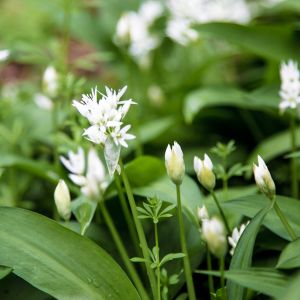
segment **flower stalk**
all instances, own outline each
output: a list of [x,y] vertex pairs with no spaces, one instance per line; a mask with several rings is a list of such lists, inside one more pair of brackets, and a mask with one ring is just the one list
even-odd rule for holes
[[[291,183],[292,193],[293,198],[294,198],[298,199],[299,195],[298,182],[298,174],[296,157],[292,157],[291,160],[291,171],[292,179]],[[296,150],[296,122],[294,114],[291,114],[290,124],[291,142],[291,148],[293,154]]]

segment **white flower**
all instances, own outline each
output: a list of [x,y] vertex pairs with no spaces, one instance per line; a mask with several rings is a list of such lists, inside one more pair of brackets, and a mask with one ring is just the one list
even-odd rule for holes
[[[130,140],[136,138],[132,135],[127,133],[130,127],[130,124],[122,128],[123,120],[132,104],[136,104],[130,99],[121,101],[121,98],[124,94],[128,86],[126,86],[119,91],[115,91],[106,87],[106,94],[99,93],[97,89],[98,88],[92,89],[92,94],[82,95],[82,101],[80,102],[74,100],[73,105],[79,112],[82,115],[90,122],[91,126],[84,131],[83,135],[89,140],[96,144],[100,144],[104,146],[107,139],[110,135],[112,137],[116,145],[120,145],[126,147],[128,146],[125,140]],[[102,95],[100,99],[98,99],[98,94]]]
[[171,38],[171,39],[184,46],[185,46],[194,41],[198,39],[198,32],[195,30],[191,28],[191,23],[192,22],[187,19],[180,18],[176,18],[168,21],[166,31],[166,35]]
[[85,167],[85,160],[84,151],[80,146],[78,149],[78,152],[76,153],[72,151],[68,151],[67,156],[68,154],[68,159],[64,158],[66,157],[61,156],[60,159],[63,164],[70,172],[78,175],[82,175],[84,173]]
[[202,232],[204,240],[206,241],[209,249],[216,257],[220,258],[226,255],[227,248],[226,235],[224,226],[222,222],[218,219],[214,217],[212,218],[207,220],[203,220],[202,227]]
[[282,62],[280,70],[281,84],[281,89],[279,93],[281,98],[281,101],[279,105],[280,111],[284,112],[287,108],[296,109],[300,102],[300,82],[299,77],[300,77],[297,63],[291,60],[286,63]]
[[173,146],[168,145],[165,154],[165,163],[168,175],[172,181],[176,184],[181,184],[185,173],[185,166],[183,158],[183,153],[180,146],[176,141]]
[[52,110],[53,106],[53,103],[51,99],[43,94],[37,93],[34,98],[36,105],[42,109],[48,110]]
[[215,176],[212,170],[213,170],[213,165],[208,155],[206,153],[204,156],[204,160],[202,160],[195,156],[194,159],[194,169],[196,173],[197,177],[199,181],[203,186],[205,188],[209,191],[211,191],[214,189],[216,181]]
[[247,226],[250,222],[249,220],[247,223],[241,225],[239,230],[237,227],[234,228],[232,232],[232,236],[230,236],[228,237],[228,241],[229,243],[232,247],[230,251],[230,254],[233,255],[237,244],[242,234]]
[[68,153],[68,159],[61,156],[60,158],[65,167],[70,171],[69,177],[73,183],[81,187],[81,192],[86,196],[93,199],[96,199],[102,196],[106,189],[108,185],[108,180],[106,179],[106,175],[104,166],[102,162],[99,158],[96,151],[92,148],[89,150],[87,158],[87,167],[85,163],[86,160],[83,149],[79,148],[77,153],[70,151]]
[[60,216],[67,221],[68,220],[70,219],[71,213],[71,200],[70,193],[68,187],[64,181],[65,180],[59,180],[59,182],[55,190],[54,194],[54,198],[57,209]]
[[0,61],[4,61],[8,59],[10,55],[10,50],[6,49],[2,49],[4,50],[0,50]]
[[45,71],[43,77],[43,87],[46,94],[51,97],[55,97],[57,95],[58,87],[58,74],[56,70],[53,66],[48,66]]
[[152,33],[150,32],[150,28],[157,18],[161,16],[163,12],[163,8],[160,2],[154,1],[147,1],[142,4],[138,12],[132,11],[127,12],[123,13],[118,22],[116,28],[116,32],[115,39],[117,44],[123,44],[129,46],[128,50],[131,56],[143,67],[149,67],[150,61],[150,52],[158,46],[160,42],[160,38]]
[[204,204],[201,208],[199,206],[197,209],[197,214],[200,221],[203,222],[204,220],[208,220],[209,218],[208,212]]
[[263,159],[258,155],[258,166],[254,164],[253,165],[253,170],[256,183],[261,192],[271,199],[273,199],[275,195],[276,189],[274,182],[268,169]]

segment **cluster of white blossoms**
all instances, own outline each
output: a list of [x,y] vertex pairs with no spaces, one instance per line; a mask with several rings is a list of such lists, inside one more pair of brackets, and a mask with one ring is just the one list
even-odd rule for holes
[[228,241],[229,243],[232,247],[230,251],[230,254],[233,255],[238,242],[242,234],[250,222],[249,220],[247,223],[241,225],[239,229],[236,227],[233,229],[232,234],[232,235],[228,237]]
[[166,33],[169,37],[180,44],[184,45],[184,46],[197,39],[198,35],[197,31],[192,28],[193,25],[216,21],[226,21],[238,23],[247,23],[250,21],[251,17],[250,9],[244,0],[167,0],[167,6],[171,15],[171,17],[167,24]]
[[164,10],[162,4],[158,1],[150,0],[152,1],[147,1],[142,4],[137,12],[133,11],[128,11],[123,14],[117,23],[115,40],[117,44],[128,45],[128,50],[131,56],[143,67],[148,67],[150,63],[150,59],[149,55],[152,50],[158,47],[160,43],[161,39],[156,35],[151,32],[151,27],[158,18],[162,15]]
[[[88,120],[91,126],[85,130],[83,134],[87,139],[96,144],[99,144],[105,146],[106,142],[109,137],[113,140],[116,146],[128,147],[126,140],[131,140],[135,138],[134,135],[127,133],[131,126],[129,125],[122,127],[123,123],[122,121],[132,104],[136,104],[131,99],[119,101],[126,91],[127,85],[117,92],[105,86],[106,91],[106,95],[98,92],[97,87],[93,88],[91,94],[84,95],[83,93],[81,102],[73,100],[73,105],[79,112],[83,116]],[[98,94],[102,95],[100,99],[98,99]]]
[[96,151],[92,147],[89,151],[87,157],[87,163],[84,151],[81,147],[79,147],[77,153],[70,151],[68,152],[67,157],[61,156],[60,159],[63,164],[70,172],[69,177],[73,183],[81,187],[82,194],[92,199],[97,199],[102,196],[109,183],[107,179],[104,166],[102,162],[98,156]]
[[298,108],[300,101],[300,75],[298,67],[297,62],[290,60],[286,63],[282,61],[280,70],[281,84],[281,89],[279,93],[281,98],[281,101],[279,105],[280,111],[283,112],[288,108],[294,109]]

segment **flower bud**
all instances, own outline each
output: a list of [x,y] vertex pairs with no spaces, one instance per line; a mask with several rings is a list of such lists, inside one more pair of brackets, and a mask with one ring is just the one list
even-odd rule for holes
[[165,163],[168,175],[173,182],[173,183],[177,185],[182,183],[185,171],[185,167],[183,157],[183,153],[180,146],[177,142],[174,142],[174,145],[171,147],[169,144],[168,146],[165,153]]
[[66,221],[70,219],[71,215],[71,199],[69,190],[64,180],[59,180],[59,182],[55,190],[54,194],[54,198],[57,209],[60,216]]
[[209,218],[208,212],[205,206],[204,205],[200,208],[199,206],[197,209],[197,213],[199,221],[202,222],[205,220],[208,220]]
[[254,164],[253,165],[253,170],[256,183],[261,192],[265,194],[268,198],[272,199],[275,197],[276,189],[274,182],[266,165],[263,159],[258,155],[258,166]]
[[56,97],[58,90],[58,74],[56,70],[53,66],[48,66],[45,71],[43,77],[43,87],[46,94],[50,97]]
[[230,251],[230,254],[233,256],[235,249],[240,238],[246,228],[250,222],[249,220],[247,223],[241,225],[239,229],[236,227],[233,229],[232,234],[232,235],[228,237],[228,241],[229,243],[232,247]]
[[211,218],[213,219],[208,219],[203,221],[202,226],[202,232],[204,240],[206,241],[209,249],[211,253],[215,255],[216,257],[220,258],[224,257],[227,251],[227,243],[225,229],[223,224],[220,220],[215,217]]
[[216,182],[215,176],[212,170],[213,169],[213,165],[208,155],[206,153],[204,156],[204,160],[202,160],[195,156],[194,159],[194,169],[196,173],[197,177],[199,181],[203,186],[203,187],[209,191],[211,191],[214,189]]

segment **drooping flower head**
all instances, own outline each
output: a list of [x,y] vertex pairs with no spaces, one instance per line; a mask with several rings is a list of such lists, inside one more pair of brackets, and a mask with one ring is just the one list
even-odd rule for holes
[[204,240],[207,242],[208,247],[212,254],[219,258],[225,256],[227,249],[226,232],[223,224],[218,218],[214,217],[210,219],[203,220],[202,227],[202,232]]
[[273,199],[275,195],[276,191],[276,188],[274,182],[268,169],[263,159],[258,155],[258,165],[253,164],[253,170],[256,183],[261,192],[265,194],[268,198]]
[[105,170],[104,166],[102,162],[99,158],[95,149],[91,148],[88,153],[87,158],[87,165],[83,148],[79,148],[77,153],[70,151],[68,153],[67,158],[62,156],[61,155],[60,159],[63,164],[70,172],[69,177],[73,183],[81,187],[81,192],[86,196],[92,199],[97,199],[102,196],[104,192],[108,185],[108,181],[106,177]]
[[168,145],[165,154],[165,162],[166,168],[168,175],[172,181],[176,184],[181,184],[184,176],[185,170],[185,166],[183,158],[183,153],[180,146],[176,141],[173,146]]
[[280,111],[284,112],[287,108],[296,109],[300,102],[300,75],[297,63],[294,61],[290,60],[286,63],[282,61],[280,70],[281,84],[281,89],[279,93],[281,98],[281,101],[279,105]]
[[230,251],[230,254],[233,255],[238,242],[242,234],[250,222],[249,220],[247,223],[241,225],[239,229],[236,227],[233,229],[232,234],[232,235],[228,237],[228,241],[229,243],[232,247]]
[[213,172],[213,165],[211,160],[207,154],[205,154],[203,160],[202,160],[196,156],[194,158],[194,169],[196,173],[197,177],[199,181],[203,186],[203,187],[209,191],[211,191],[214,189],[216,182],[215,176]]
[[[83,95],[81,102],[74,100],[73,105],[79,112],[82,115],[88,120],[91,126],[84,131],[83,135],[89,140],[96,144],[99,144],[105,147],[106,140],[110,137],[114,140],[115,144],[128,147],[126,140],[131,140],[135,138],[134,135],[127,133],[131,126],[127,125],[122,128],[123,123],[123,119],[127,113],[131,105],[135,104],[131,99],[127,100],[120,100],[127,88],[126,86],[117,92],[106,87],[106,95],[98,93],[97,87],[92,90],[91,94]],[[99,94],[102,96],[98,99]]]

